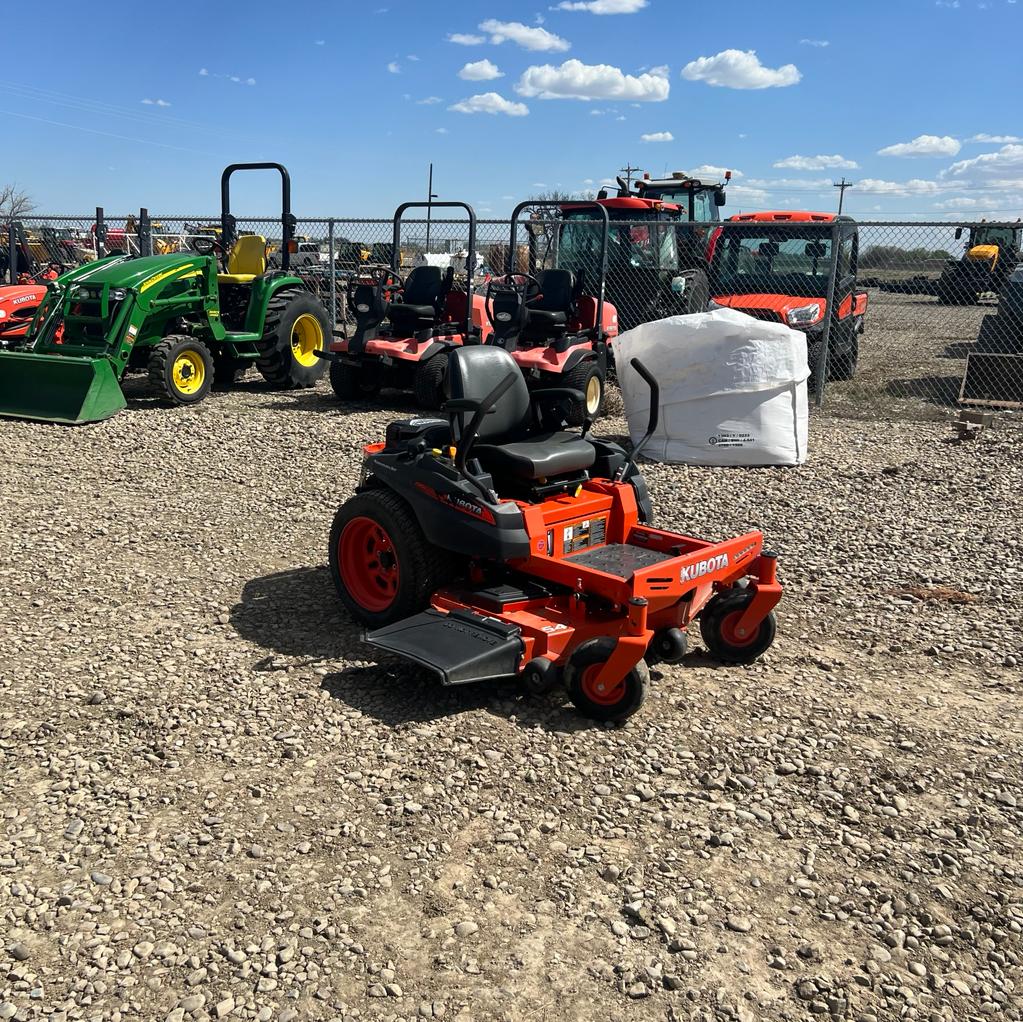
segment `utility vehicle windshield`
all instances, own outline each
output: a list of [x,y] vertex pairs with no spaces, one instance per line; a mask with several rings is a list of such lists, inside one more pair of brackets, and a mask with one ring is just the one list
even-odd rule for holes
[[716,246],[712,263],[715,294],[780,294],[815,297],[826,295],[830,269],[831,241],[829,234],[822,231],[806,230],[794,236],[791,229],[778,230],[725,229]]

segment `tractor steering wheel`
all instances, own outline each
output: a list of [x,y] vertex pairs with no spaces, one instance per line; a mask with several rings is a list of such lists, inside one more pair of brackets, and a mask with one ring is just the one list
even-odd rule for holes
[[216,239],[207,235],[199,235],[189,238],[189,246],[192,250],[201,255],[209,255],[215,252],[222,252],[222,247]]
[[487,318],[492,327],[496,327],[493,311],[495,297],[499,295],[515,295],[520,301],[522,305],[529,305],[542,297],[542,288],[539,281],[533,275],[520,273],[512,273],[493,278],[488,283],[484,300],[484,306]]
[[392,292],[404,290],[405,281],[401,274],[386,264],[367,264],[356,271],[349,280],[346,297],[349,308],[355,309],[355,293],[359,286],[372,285],[377,292]]

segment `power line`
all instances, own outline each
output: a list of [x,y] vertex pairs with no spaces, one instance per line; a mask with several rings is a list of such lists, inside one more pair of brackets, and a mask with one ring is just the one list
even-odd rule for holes
[[841,183],[834,183],[833,186],[840,189],[840,196],[838,208],[838,215],[842,213],[845,189],[853,187],[854,183],[852,182],[847,182],[843,175]]

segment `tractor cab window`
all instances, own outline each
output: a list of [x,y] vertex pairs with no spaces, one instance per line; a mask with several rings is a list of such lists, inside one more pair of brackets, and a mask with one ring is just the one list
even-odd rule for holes
[[996,245],[1006,248],[1013,248],[1018,244],[1017,232],[1010,227],[979,227],[975,230],[971,240],[973,246],[988,245]]
[[747,231],[740,229],[726,230],[716,247],[712,266],[718,291],[731,294],[774,293],[815,297],[826,295],[830,268],[831,242],[829,234],[817,231],[806,231],[794,236],[790,230]]
[[718,208],[715,203],[713,190],[695,191],[693,198],[693,220],[699,222],[709,222],[718,220]]

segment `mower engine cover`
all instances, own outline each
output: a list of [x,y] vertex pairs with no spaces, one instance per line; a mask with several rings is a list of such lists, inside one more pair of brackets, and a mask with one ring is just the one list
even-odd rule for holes
[[728,308],[671,318],[643,324],[621,335],[615,342],[619,379],[633,443],[643,435],[649,412],[649,389],[629,364],[637,357],[659,381],[661,406],[658,427],[642,453],[651,460],[702,465],[797,465],[806,461],[808,424],[807,380],[809,375],[805,334],[781,324],[757,319]]

